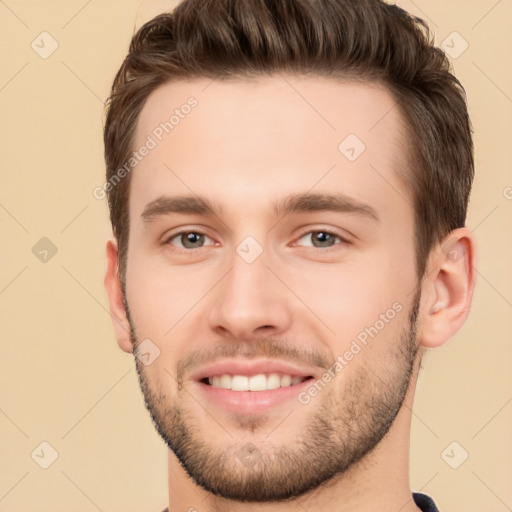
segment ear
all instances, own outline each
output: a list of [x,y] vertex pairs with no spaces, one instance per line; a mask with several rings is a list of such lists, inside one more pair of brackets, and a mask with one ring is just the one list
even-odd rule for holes
[[133,345],[130,338],[130,328],[123,300],[122,292],[118,272],[118,254],[117,241],[114,239],[108,239],[106,246],[107,268],[104,281],[105,286],[108,297],[110,312],[114,327],[115,334],[118,344],[122,350],[129,353],[133,353]]
[[474,289],[476,274],[476,246],[473,234],[466,228],[460,228],[451,232],[432,252],[426,272],[426,277],[422,286],[424,298],[422,302],[422,321],[419,338],[421,346],[430,348],[440,346],[453,336],[463,325],[469,312]]

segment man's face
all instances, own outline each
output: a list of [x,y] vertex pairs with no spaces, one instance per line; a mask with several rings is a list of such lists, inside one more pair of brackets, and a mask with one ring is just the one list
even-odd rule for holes
[[[253,501],[277,500],[301,494],[350,467],[376,446],[390,427],[404,400],[417,352],[415,321],[418,305],[411,197],[398,175],[407,162],[401,119],[390,93],[374,85],[339,83],[322,78],[267,77],[256,80],[174,82],[158,88],[146,101],[136,130],[135,149],[147,143],[149,135],[156,144],[132,172],[129,203],[130,225],[125,298],[129,309],[133,340],[146,355],[136,360],[142,388],[157,429],[196,483],[225,498]],[[168,133],[156,129],[193,96],[198,105],[180,110],[179,120]]]

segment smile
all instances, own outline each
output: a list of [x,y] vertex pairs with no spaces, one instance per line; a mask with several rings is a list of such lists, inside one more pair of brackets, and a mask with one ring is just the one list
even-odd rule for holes
[[260,373],[252,376],[242,375],[236,375],[226,374],[211,376],[202,380],[202,382],[206,383],[213,387],[236,391],[265,391],[297,385],[311,377],[296,376],[288,374],[272,373]]

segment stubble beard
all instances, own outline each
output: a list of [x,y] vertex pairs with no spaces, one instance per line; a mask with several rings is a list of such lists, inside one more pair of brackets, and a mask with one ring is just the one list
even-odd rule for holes
[[[410,311],[408,328],[403,330],[398,341],[387,355],[387,365],[371,368],[361,365],[351,381],[345,381],[342,389],[336,389],[336,379],[315,399],[311,415],[305,419],[306,425],[299,439],[279,445],[268,443],[270,450],[253,438],[253,442],[229,441],[219,449],[209,442],[207,436],[190,410],[180,405],[177,395],[173,400],[159,385],[151,386],[146,367],[135,357],[135,363],[146,406],[157,431],[193,481],[208,492],[226,499],[244,502],[277,502],[299,497],[313,490],[362,461],[379,443],[389,430],[401,408],[411,382],[418,349],[416,329],[420,298],[419,291],[415,297]],[[266,422],[263,414],[233,415],[239,428],[246,427],[245,432],[254,432]],[[294,419],[310,407],[296,403]],[[128,313],[132,334],[132,342],[137,346],[136,331]],[[286,420],[279,429],[285,428]],[[198,404],[192,399],[188,403]]]

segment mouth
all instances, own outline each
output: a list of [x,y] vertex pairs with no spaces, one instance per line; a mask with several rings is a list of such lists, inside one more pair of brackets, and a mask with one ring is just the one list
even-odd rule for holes
[[253,375],[242,375],[236,374],[234,375],[226,373],[219,375],[214,375],[203,378],[200,382],[211,387],[240,392],[258,392],[275,390],[280,388],[284,388],[296,386],[308,380],[313,379],[313,376],[302,376],[290,374],[276,373],[261,373]]
[[299,376],[288,374],[269,373],[269,374],[242,375],[238,374],[226,374],[209,376],[195,381],[198,391],[205,399],[205,405],[217,407],[230,412],[240,414],[269,413],[276,408],[297,400],[301,392],[305,392],[307,388],[315,378],[311,376]]
[[205,399],[205,403],[231,412],[240,413],[270,412],[274,407],[278,407],[297,399],[298,395],[308,387],[315,378],[315,368],[296,365],[289,362],[272,359],[240,359],[218,361],[208,366],[200,368],[190,379],[198,391]]

